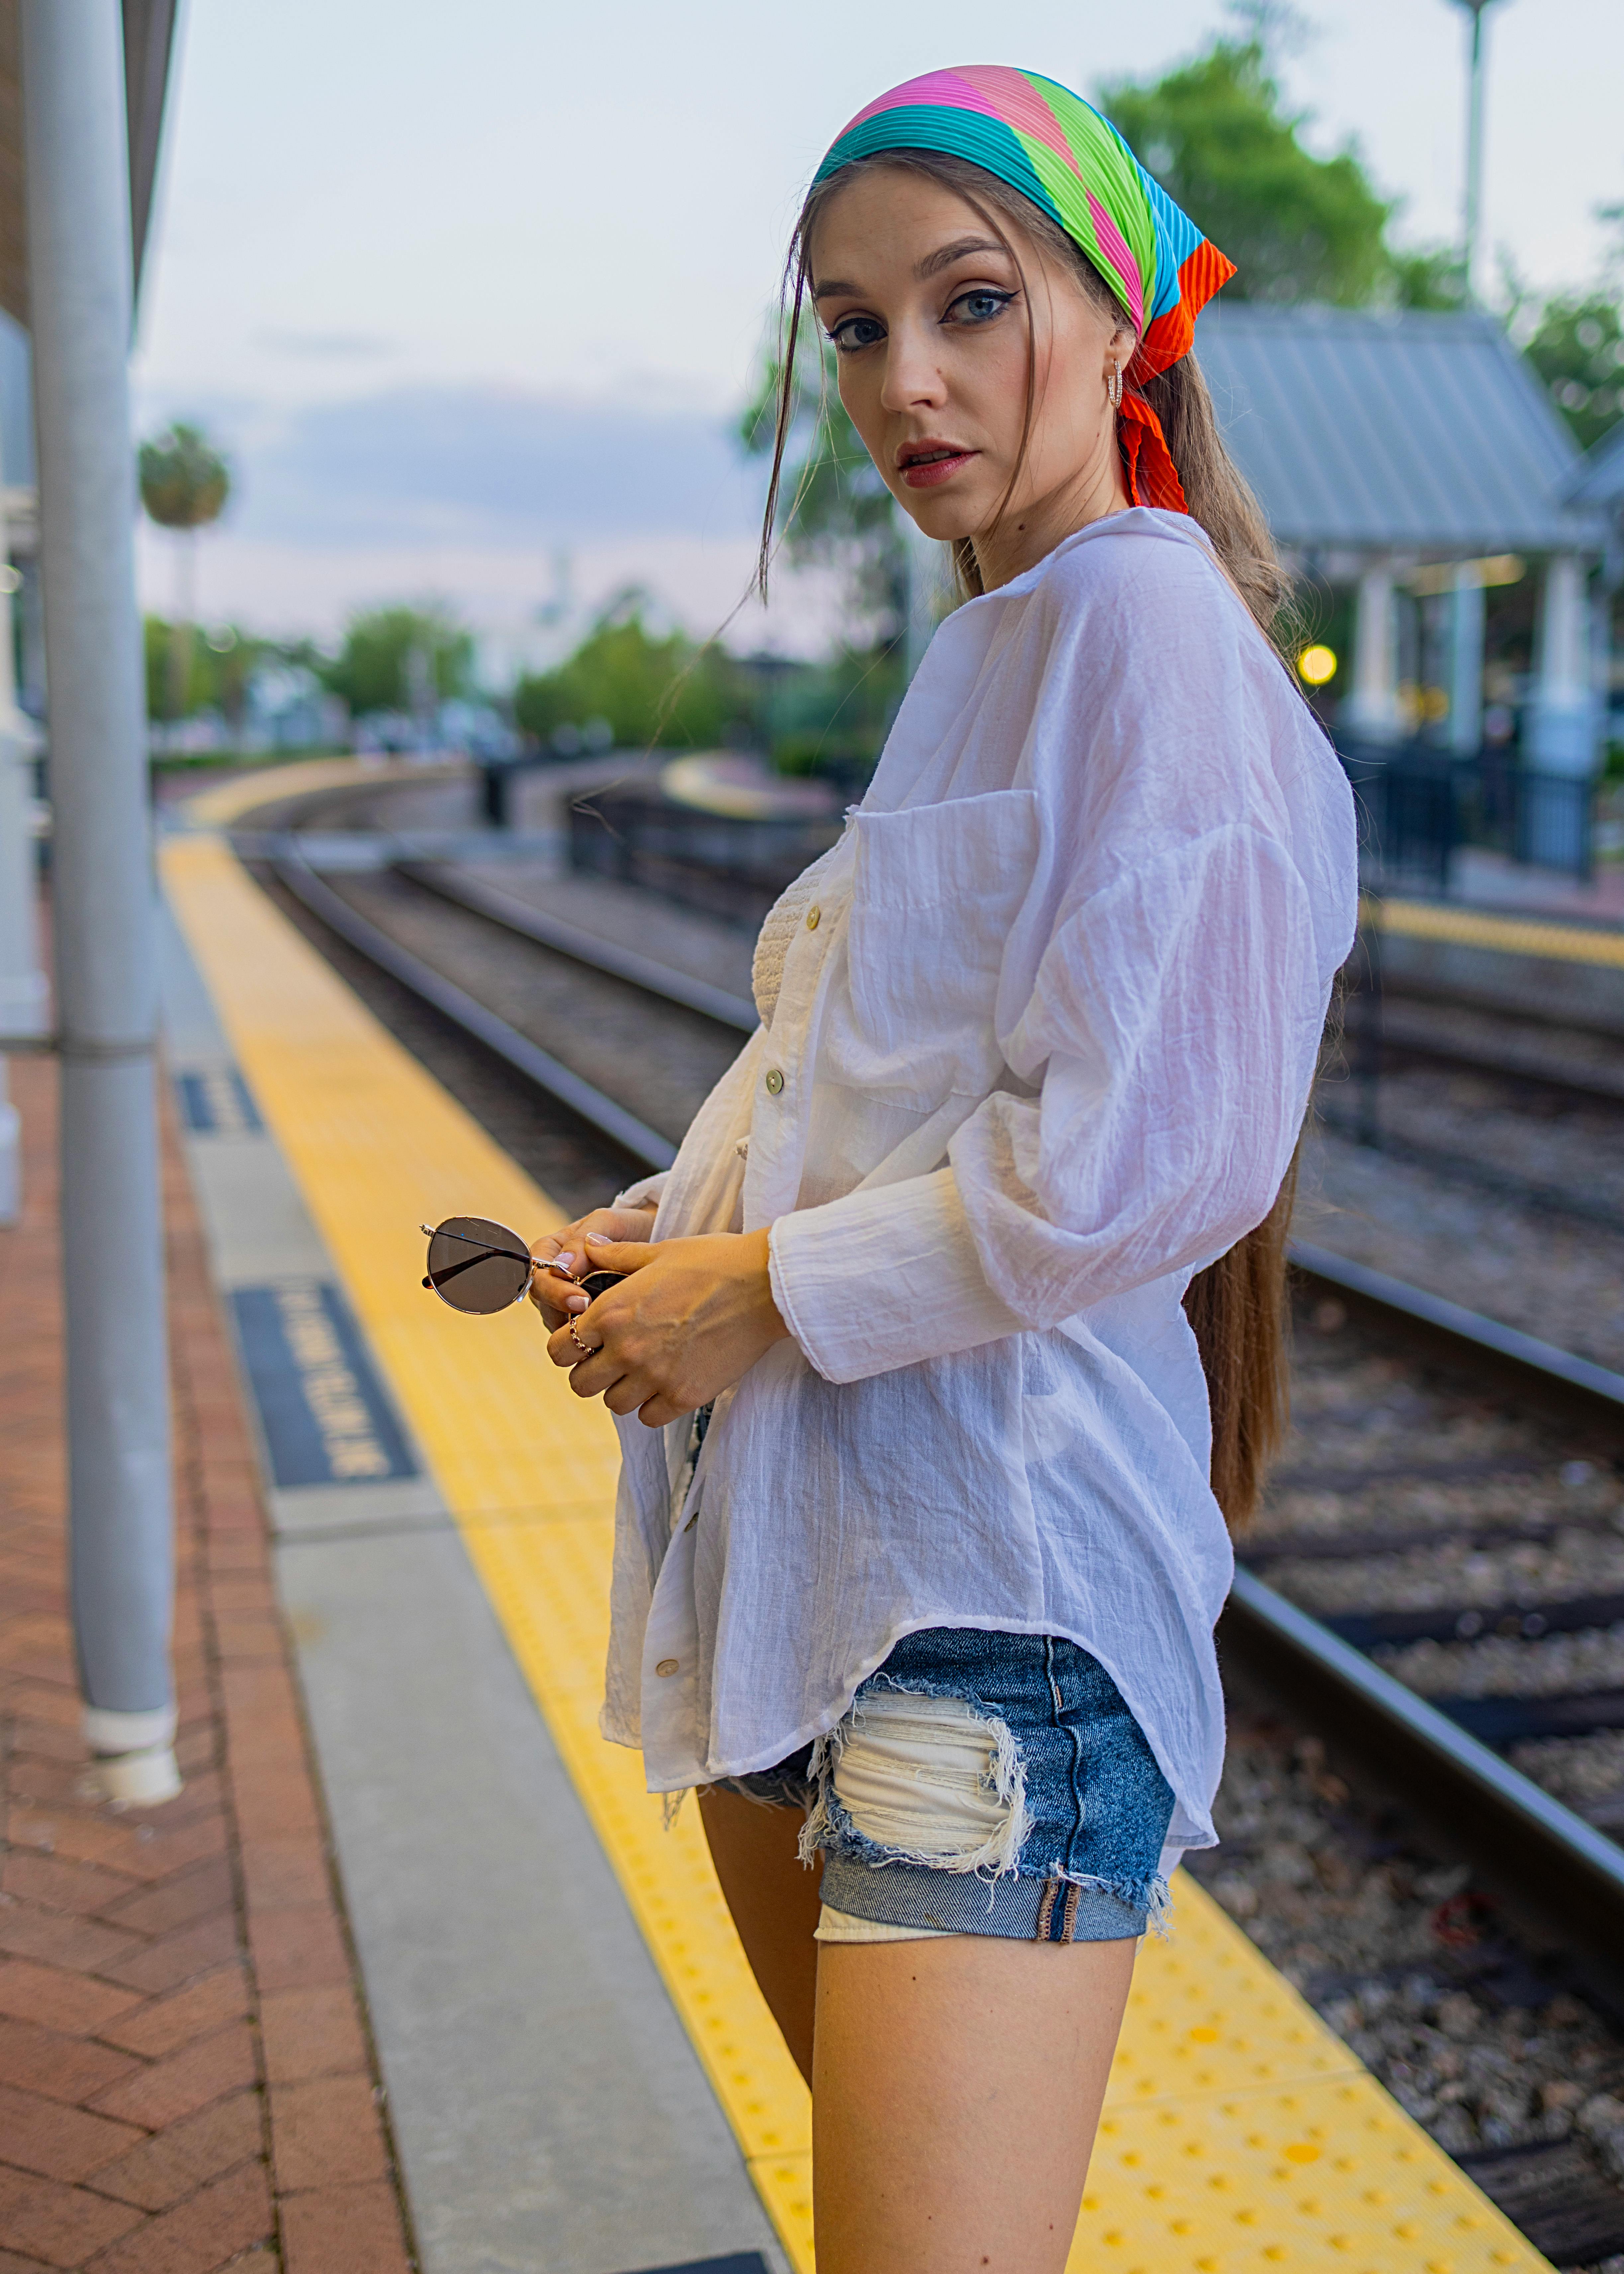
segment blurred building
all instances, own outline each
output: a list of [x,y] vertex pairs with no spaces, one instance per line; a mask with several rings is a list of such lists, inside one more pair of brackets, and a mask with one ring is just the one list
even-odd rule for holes
[[[1228,445],[1260,500],[1278,543],[1340,618],[1341,641],[1327,706],[1343,736],[1374,743],[1423,737],[1461,754],[1516,737],[1524,763],[1548,773],[1590,774],[1597,761],[1602,724],[1610,603],[1607,517],[1583,480],[1580,451],[1534,375],[1492,316],[1477,312],[1442,313],[1216,304],[1200,317],[1195,345]],[[1620,446],[1614,489],[1624,493],[1624,445]]]

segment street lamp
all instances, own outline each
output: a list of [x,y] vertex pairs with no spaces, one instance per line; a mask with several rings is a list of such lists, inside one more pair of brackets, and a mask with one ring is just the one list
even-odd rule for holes
[[1482,210],[1483,155],[1484,14],[1494,0],[1455,0],[1470,13],[1470,55],[1463,222],[1463,263],[1468,295],[1475,297]]

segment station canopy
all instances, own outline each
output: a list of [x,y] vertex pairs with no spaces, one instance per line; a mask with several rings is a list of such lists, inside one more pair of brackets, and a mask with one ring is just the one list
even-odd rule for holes
[[[165,94],[174,38],[177,0],[122,0],[134,280],[138,295],[151,213]],[[28,281],[24,175],[19,0],[0,0],[0,307],[24,327],[28,325]]]
[[1582,509],[1602,509],[1615,515],[1624,509],[1624,422],[1620,423],[1594,445],[1575,471],[1568,493],[1571,503]]
[[1228,446],[1260,500],[1277,542],[1304,553],[1338,551],[1462,558],[1504,553],[1598,553],[1605,531],[1590,501],[1569,502],[1581,455],[1541,386],[1493,318],[1482,312],[1363,312],[1306,305],[1214,303],[1199,317],[1194,346]]

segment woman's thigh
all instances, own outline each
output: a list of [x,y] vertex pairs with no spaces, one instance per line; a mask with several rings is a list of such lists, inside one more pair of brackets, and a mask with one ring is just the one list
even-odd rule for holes
[[821,1945],[817,1973],[814,2101],[815,2220],[820,2274],[1060,2274],[1068,2255],[1138,1946],[1133,1939],[1062,1945],[963,1934],[921,1941]]
[[700,1811],[722,1890],[755,1977],[802,2074],[811,2082],[816,1963],[816,1930],[819,1917],[822,1858],[810,1870],[798,1858],[797,1845],[805,1813],[793,1808],[763,1804],[727,1790],[713,1789],[700,1795]]

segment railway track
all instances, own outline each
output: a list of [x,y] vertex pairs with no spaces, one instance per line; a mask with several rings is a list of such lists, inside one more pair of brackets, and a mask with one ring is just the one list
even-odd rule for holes
[[[1256,1539],[1242,1544],[1236,1623],[1305,1662],[1310,1629],[1326,1641],[1320,1678],[1350,1681],[1357,1660],[1361,1696],[1475,1788],[1568,1847],[1624,1928],[1624,1849],[1505,1760],[1525,1742],[1624,1729],[1624,1497],[1615,1465],[1624,1454],[1624,1378],[1316,1249],[1297,1254],[1310,1325],[1299,1340],[1297,1395],[1319,1450],[1288,1456]],[[660,1129],[535,1042],[362,914],[301,860],[294,830],[269,865],[317,920],[643,1170],[668,1165],[679,1131]],[[754,1025],[753,1006],[538,911],[484,879],[412,865],[413,882],[492,924],[734,1035]],[[1557,1689],[1541,1645],[1620,1627],[1617,1682]],[[1392,1397],[1353,1416],[1335,1386],[1369,1367],[1372,1335],[1395,1350],[1409,1411],[1395,1420]],[[1440,1687],[1440,1677],[1473,1644],[1522,1645],[1527,1673],[1506,1650],[1464,1690]],[[1399,1654],[1426,1644],[1456,1654],[1432,1666]],[[1597,1584],[1568,1584],[1575,1565],[1598,1572]],[[1477,1449],[1437,1455],[1463,1441]],[[1618,1819],[1624,1829],[1624,1765]]]
[[[1508,1935],[1518,1948],[1519,1983],[1571,1984],[1624,2035],[1624,1377],[1320,1249],[1297,1249],[1294,1431],[1255,1531],[1237,1544],[1237,1580],[1219,1634],[1227,1677],[1259,1685],[1319,1736],[1301,1741],[1395,1798],[1420,1852],[1470,1858],[1471,1896],[1444,1899],[1504,1904],[1503,1921],[1483,1946],[1500,1965]],[[580,1123],[611,1178],[622,1161],[638,1171],[665,1165],[680,1134],[563,1061],[362,913],[301,858],[295,830],[270,854],[269,870],[308,915],[524,1087]],[[1446,2140],[1539,2245],[1564,2265],[1594,2264],[1624,2248],[1624,2195],[1574,2133],[1497,2144],[1488,2121],[1472,2141]],[[417,867],[410,880],[421,893],[643,1003],[646,1018],[697,1021],[732,1051],[751,1007],[537,911],[485,881]],[[1624,2045],[1585,2056],[1624,2097]],[[1294,1969],[1334,2020],[1339,1987]],[[1224,1859],[1245,1851],[1226,1831],[1216,1886],[1222,1897]],[[1347,1788],[1319,1766],[1308,1780],[1320,1792]],[[1613,2170],[1624,2180],[1624,2103]],[[1383,1968],[1358,1974],[1367,2004]],[[1360,2047],[1383,2074],[1380,2048]]]

